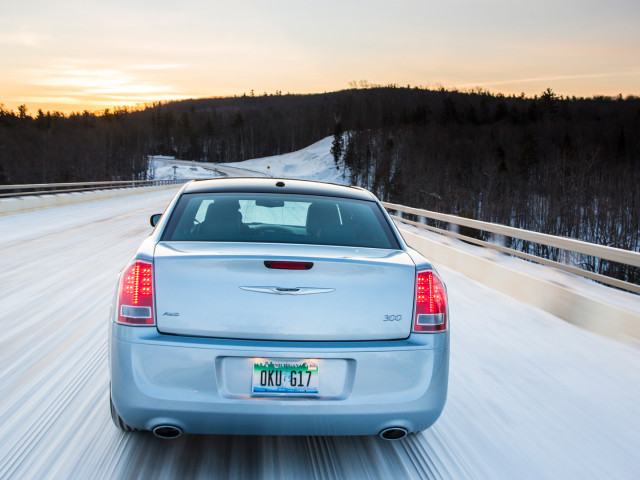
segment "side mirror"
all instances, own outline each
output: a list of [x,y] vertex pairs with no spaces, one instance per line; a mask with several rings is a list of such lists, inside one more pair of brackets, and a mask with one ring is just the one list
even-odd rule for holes
[[162,216],[162,214],[155,214],[150,217],[150,223],[152,227],[155,227],[159,221]]

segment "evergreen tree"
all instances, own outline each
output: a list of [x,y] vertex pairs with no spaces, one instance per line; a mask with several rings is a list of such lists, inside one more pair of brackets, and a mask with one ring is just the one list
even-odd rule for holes
[[344,148],[343,129],[342,123],[338,120],[334,127],[334,137],[330,151],[334,159],[335,165],[339,170],[339,164],[342,154]]

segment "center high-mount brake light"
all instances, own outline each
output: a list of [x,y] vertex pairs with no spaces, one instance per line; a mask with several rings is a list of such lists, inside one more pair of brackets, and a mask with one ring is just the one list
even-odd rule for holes
[[438,276],[432,271],[426,271],[418,272],[417,277],[417,287],[416,296],[415,315],[413,327],[413,332],[437,332],[447,330],[447,302],[446,291],[442,282]]
[[117,322],[129,325],[154,325],[153,308],[153,269],[152,264],[138,260],[128,266],[123,274],[120,282],[118,300],[118,313]]
[[273,269],[298,270],[309,270],[314,266],[313,262],[286,261],[264,261],[264,265],[268,268]]

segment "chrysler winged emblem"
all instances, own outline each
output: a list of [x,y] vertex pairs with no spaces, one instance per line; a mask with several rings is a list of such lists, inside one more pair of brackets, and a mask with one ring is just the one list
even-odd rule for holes
[[288,287],[266,286],[241,286],[240,288],[247,291],[280,295],[302,295],[326,293],[334,291],[334,288],[323,288],[301,287],[296,287],[292,288]]

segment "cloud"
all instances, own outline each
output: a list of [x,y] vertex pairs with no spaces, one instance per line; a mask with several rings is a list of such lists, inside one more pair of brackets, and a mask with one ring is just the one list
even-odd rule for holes
[[640,75],[640,71],[629,71],[625,72],[592,73],[588,74],[557,75],[523,78],[504,80],[470,83],[458,86],[461,88],[466,88],[478,86],[482,87],[529,83],[534,82],[545,82],[567,80],[595,79],[600,78],[613,78],[625,76],[631,76]]
[[30,32],[16,32],[14,33],[0,33],[0,44],[5,44],[22,46],[35,47],[42,45],[50,40],[49,36],[38,33]]
[[120,68],[98,68],[73,60],[66,60],[50,67],[28,69],[24,72],[28,84],[38,88],[39,94],[48,98],[59,98],[61,103],[67,103],[71,97],[74,104],[89,103],[100,105],[114,105],[135,104],[147,102],[154,100],[168,100],[182,98],[188,96],[180,92],[174,87],[161,82],[156,76],[158,71],[179,68],[180,64],[137,65]]
[[185,66],[184,64],[151,64],[149,65],[138,65],[129,67],[129,69],[134,70],[165,70],[181,68]]

